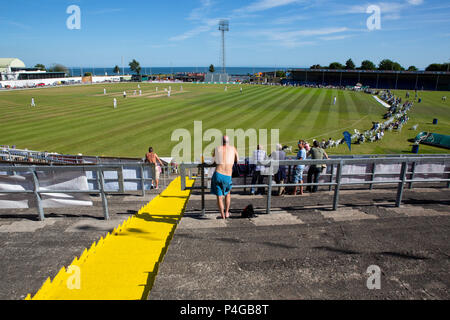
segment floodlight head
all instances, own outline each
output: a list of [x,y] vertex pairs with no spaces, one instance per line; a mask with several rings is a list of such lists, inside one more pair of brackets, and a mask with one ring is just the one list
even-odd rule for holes
[[219,30],[222,31],[229,31],[229,21],[227,20],[220,20],[219,23]]

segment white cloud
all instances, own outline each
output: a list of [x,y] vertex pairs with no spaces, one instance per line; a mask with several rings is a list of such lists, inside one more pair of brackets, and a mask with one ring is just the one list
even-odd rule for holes
[[[382,14],[389,14],[393,13],[398,14],[403,10],[411,6],[417,6],[422,4],[425,2],[422,0],[409,0],[402,2],[385,2],[371,3],[371,4],[379,6],[381,10]],[[356,5],[350,6],[338,11],[338,13],[343,14],[349,14],[366,13],[367,8],[370,4],[366,4],[362,5]]]
[[[314,37],[322,36],[318,39],[325,40],[337,40],[338,36],[342,37],[349,37],[345,35],[336,35],[337,34],[346,32],[351,30],[345,27],[336,27],[334,28],[322,28],[318,29],[298,30],[294,31],[272,30],[264,30],[257,33],[256,34],[267,38],[268,40],[276,42],[280,45],[286,47],[290,48],[316,44],[317,42]],[[330,37],[323,37],[323,36],[334,35],[334,38]]]
[[293,23],[294,22],[309,19],[309,18],[303,15],[293,15],[289,16],[278,18],[271,22],[274,24],[284,25]]
[[354,35],[340,35],[338,36],[321,37],[320,38],[321,40],[328,41],[343,40],[351,37]]
[[213,5],[213,2],[210,0],[200,0],[200,7],[193,9],[187,19],[190,20],[202,20],[209,12]]
[[424,3],[424,0],[408,0],[407,2],[412,5],[420,5]]
[[187,31],[184,33],[180,35],[176,36],[170,38],[169,41],[181,41],[186,40],[193,37],[205,32],[207,32],[211,30],[211,27],[207,25],[203,25]]
[[254,2],[247,6],[237,10],[238,11],[255,12],[259,11],[263,11],[274,8],[288,5],[301,2],[300,0],[259,0]]

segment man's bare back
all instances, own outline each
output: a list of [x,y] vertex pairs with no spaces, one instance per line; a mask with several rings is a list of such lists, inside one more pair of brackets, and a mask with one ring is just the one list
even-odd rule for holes
[[238,161],[239,157],[236,148],[233,146],[227,145],[223,145],[216,148],[214,152],[214,161],[217,165],[216,172],[226,176],[232,176],[232,172],[234,163]]

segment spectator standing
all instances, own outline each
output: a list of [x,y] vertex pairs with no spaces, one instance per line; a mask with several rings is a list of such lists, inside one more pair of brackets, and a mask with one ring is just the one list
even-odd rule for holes
[[217,166],[211,181],[211,193],[217,196],[217,202],[221,216],[218,218],[227,219],[231,216],[229,211],[231,203],[232,177],[233,165],[238,162],[239,158],[236,148],[229,145],[229,137],[225,136],[222,139],[222,145],[216,148],[215,148],[213,156],[214,158],[214,162]]
[[[323,165],[319,164],[314,164],[309,167],[307,182],[310,183],[318,183],[319,181],[320,175],[323,169]],[[321,160],[325,158],[329,160],[328,156],[325,151],[321,148],[320,147],[318,142],[314,140],[313,149],[312,147],[308,154],[310,155],[312,160]],[[315,187],[308,186],[307,191],[314,193],[318,191],[318,186],[313,186]]]
[[150,163],[155,165],[155,189],[159,189],[159,183],[160,175],[162,170],[161,168],[163,165],[162,161],[160,159],[156,153],[154,151],[152,147],[151,148],[150,146],[149,151],[146,155],[146,162]]
[[[283,184],[286,180],[286,166],[277,164],[278,171],[274,174],[275,182],[278,184]],[[277,161],[282,161],[286,160],[286,153],[282,150],[283,148],[281,144],[276,145],[276,151],[272,152],[271,157],[272,160]],[[285,187],[279,187],[278,190],[278,196],[279,196],[283,195],[285,191]]]
[[[251,184],[253,185],[257,183],[258,184],[263,184],[264,177],[262,174],[263,169],[264,171],[264,166],[263,166],[257,163],[266,160],[267,156],[266,153],[261,145],[258,145],[256,150],[253,152],[253,156],[252,160],[255,167],[252,177],[252,181]],[[260,187],[256,190],[258,194],[264,194],[264,188]],[[255,189],[253,186],[251,189],[251,194],[255,196]]]
[[307,152],[309,152],[311,148],[310,149],[310,144],[308,142],[304,142],[303,144],[306,151]]
[[[294,180],[294,184],[298,184],[299,183],[303,184],[303,174],[305,167],[305,165],[299,165],[295,167]],[[301,140],[298,145],[299,149],[299,151],[297,155],[297,159],[300,160],[306,160],[307,155],[306,153],[305,146],[305,142]],[[298,187],[296,186],[295,185],[293,195],[297,195],[297,191]],[[303,186],[300,186],[300,195],[303,195]]]

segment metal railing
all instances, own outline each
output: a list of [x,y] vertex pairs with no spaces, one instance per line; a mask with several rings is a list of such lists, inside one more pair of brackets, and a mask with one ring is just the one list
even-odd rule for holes
[[[409,189],[413,188],[414,183],[438,183],[447,182],[447,188],[450,188],[450,155],[440,155],[436,156],[427,156],[411,157],[395,156],[380,158],[347,158],[324,160],[294,160],[276,161],[270,160],[256,164],[262,166],[269,167],[272,173],[274,167],[285,166],[288,173],[288,182],[290,179],[290,171],[298,165],[305,165],[305,176],[309,165],[327,165],[327,173],[321,174],[322,179],[326,182],[297,184],[293,183],[287,183],[279,184],[273,183],[272,175],[267,175],[268,179],[268,183],[262,184],[246,184],[247,173],[244,176],[244,185],[233,185],[233,189],[262,188],[267,189],[266,209],[266,213],[269,214],[271,210],[272,192],[273,188],[282,187],[297,187],[301,186],[306,187],[328,187],[330,191],[334,190],[332,210],[336,211],[338,208],[341,188],[345,186],[368,185],[370,191],[376,185],[389,185],[398,184],[395,202],[395,207],[400,207],[402,202],[403,195],[405,187],[409,184]],[[216,165],[205,163],[180,164],[181,186],[182,190],[190,189],[197,190],[201,190],[201,196],[202,214],[205,214],[205,190],[209,189],[205,184],[206,180],[211,179],[211,177],[205,177],[205,168],[212,168]],[[421,164],[445,165],[443,172],[420,172],[416,170],[417,166]],[[364,173],[343,173],[343,168],[349,165],[363,165],[367,166],[368,171]],[[400,167],[398,172],[387,173],[377,172],[376,169],[378,165],[399,165]],[[200,179],[201,186],[188,188],[185,183],[187,177],[196,179]],[[365,181],[342,181],[347,177],[364,177]],[[440,177],[428,178],[417,178],[418,175],[437,175]],[[198,170],[198,175],[193,174],[191,170]],[[384,179],[376,180],[381,177],[385,177]]]
[[54,153],[26,150],[6,148],[0,148],[0,160],[4,161],[15,162],[28,162],[40,164],[80,164],[84,163],[82,156],[64,155]]
[[[0,172],[5,172],[9,175],[14,176],[29,173],[31,173],[33,178],[33,188],[20,190],[1,190],[0,194],[34,194],[37,203],[38,215],[40,221],[44,220],[44,212],[42,204],[42,194],[99,194],[102,200],[104,219],[109,220],[109,212],[108,203],[106,195],[117,193],[121,194],[127,191],[141,191],[143,197],[145,195],[146,187],[146,183],[153,183],[155,175],[155,165],[146,163],[122,163],[120,164],[94,165],[52,166],[4,165],[0,165]],[[57,190],[59,189],[45,190],[41,189],[39,181],[39,173],[49,173],[79,172],[87,176],[88,188],[85,190]],[[124,177],[125,170],[134,170],[136,173],[136,178]],[[128,187],[125,184],[130,182],[140,186],[140,190]],[[115,190],[106,188],[111,183],[119,186]],[[116,173],[116,177],[111,177],[110,172]],[[105,173],[109,173],[110,177],[105,177]],[[166,168],[167,176],[170,168]],[[145,174],[147,171],[147,178]]]

